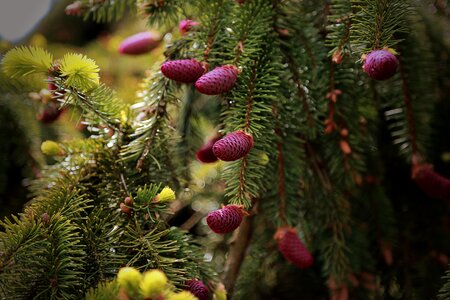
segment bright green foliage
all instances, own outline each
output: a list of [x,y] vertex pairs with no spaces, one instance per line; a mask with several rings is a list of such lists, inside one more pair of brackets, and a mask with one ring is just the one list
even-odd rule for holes
[[65,83],[69,88],[73,87],[79,89],[83,91],[95,87],[99,85],[99,74],[98,76],[99,69],[95,62],[91,59],[89,59],[84,56],[80,54],[67,54],[60,60],[60,68],[61,76],[65,77]]
[[31,46],[29,47],[21,46],[10,51],[5,55],[2,61],[2,68],[5,73],[10,77],[15,78],[32,74],[39,73],[46,73],[53,63],[53,59],[52,55],[45,50],[41,48]]

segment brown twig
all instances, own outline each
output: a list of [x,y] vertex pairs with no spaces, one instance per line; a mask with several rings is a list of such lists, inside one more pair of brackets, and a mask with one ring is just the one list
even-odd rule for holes
[[403,98],[406,109],[407,117],[408,130],[409,132],[413,156],[419,154],[417,143],[417,135],[415,126],[414,115],[414,110],[413,112],[411,93],[408,85],[407,78],[402,62],[400,60],[399,64],[400,76],[401,76],[403,92]]
[[[249,89],[247,99],[246,111],[243,131],[247,131],[250,127],[251,119],[251,114],[253,107],[253,95],[256,83],[256,67],[254,67],[250,85],[249,84]],[[247,168],[248,162],[247,156],[244,156],[242,160],[240,169],[239,178],[239,188],[237,196],[239,198],[243,198],[245,191],[245,173]]]
[[303,86],[300,78],[300,74],[293,58],[285,51],[283,51],[288,62],[289,67],[291,72],[293,76],[294,81],[296,85],[297,91],[302,101],[304,111],[305,111],[308,122],[309,127],[312,128],[314,127],[314,121],[311,115],[307,101],[307,97],[306,93],[303,88]]
[[[283,153],[282,146],[281,142],[277,141],[278,161],[278,166],[279,188],[279,216],[283,224],[284,225],[288,225],[286,217],[286,196],[285,187],[284,164],[284,158]],[[280,131],[278,127],[275,131],[277,135],[281,136],[281,129]]]
[[187,220],[179,227],[180,229],[189,231],[191,229],[205,216],[205,213],[199,211],[190,216],[188,220]]
[[223,283],[227,291],[228,297],[230,300],[232,297],[237,277],[238,277],[240,269],[245,257],[246,251],[251,239],[253,231],[253,227],[252,225],[254,217],[257,211],[259,205],[259,201],[257,199],[253,199],[253,206],[252,213],[248,216],[244,218],[241,224],[238,229],[234,232],[230,242],[230,245],[227,260],[225,264],[224,271],[222,278]]
[[[278,138],[277,143],[278,165],[278,169],[279,187],[278,191],[279,197],[279,217],[281,220],[283,227],[288,225],[286,217],[286,198],[285,185],[284,162],[284,158],[282,146],[282,142],[281,140],[283,135],[281,129],[278,127],[275,128],[275,133]],[[272,112],[274,119],[278,119],[278,110],[275,104],[272,108]]]
[[204,51],[204,62],[207,63],[208,63],[209,57],[209,55],[212,49],[212,46],[215,40],[217,32],[218,26],[218,24],[221,18],[220,14],[222,10],[219,9],[216,11],[218,15],[215,16],[218,17],[214,20],[214,24],[212,24],[208,33],[208,36],[205,50]]
[[141,172],[144,165],[146,159],[150,152],[156,133],[158,132],[159,124],[160,123],[162,118],[166,115],[166,102],[164,99],[166,95],[167,86],[168,84],[168,80],[163,90],[164,91],[159,101],[158,102],[156,109],[155,123],[153,124],[151,132],[149,137],[145,144],[144,149],[141,155],[136,164],[136,169],[140,172]]
[[256,84],[257,70],[256,66],[254,66],[252,70],[252,75],[248,89],[247,100],[246,110],[244,127],[244,131],[248,130],[250,128],[251,118],[251,113],[253,109],[253,104],[254,100],[253,96]]
[[332,185],[329,177],[327,173],[320,164],[320,162],[311,144],[307,142],[306,144],[306,148],[307,152],[309,155],[309,160],[313,168],[320,180],[325,190],[330,193],[332,189]]

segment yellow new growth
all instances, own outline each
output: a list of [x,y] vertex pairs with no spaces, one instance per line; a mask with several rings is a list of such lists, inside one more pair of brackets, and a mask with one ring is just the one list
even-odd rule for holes
[[175,294],[170,295],[167,299],[168,300],[198,300],[198,298],[194,296],[194,295],[187,291],[182,291],[182,292]]
[[140,284],[140,289],[143,296],[147,298],[148,297],[158,296],[160,294],[165,290],[168,280],[164,273],[159,270],[152,270],[144,273],[143,278]]
[[156,202],[169,202],[175,200],[176,198],[175,192],[169,187],[164,187],[162,191],[156,196]]
[[119,271],[117,275],[117,281],[120,286],[123,287],[126,292],[132,294],[136,291],[137,291],[142,277],[141,273],[139,271],[132,267],[124,267],[119,270]]
[[96,64],[94,60],[88,58],[80,54],[66,54],[63,58],[60,63],[60,70],[62,76],[68,76],[65,82],[67,86],[74,87],[80,89],[84,91],[99,85],[99,68]]
[[41,72],[46,73],[52,65],[53,61],[52,55],[45,50],[41,48],[32,46],[28,47],[23,46],[21,47],[17,47],[13,49],[6,53],[2,61],[2,68],[5,73],[6,74],[13,78],[15,78]]
[[53,141],[47,140],[48,141],[44,141],[41,145],[41,150],[45,155],[52,156],[64,155],[64,150],[61,148],[59,144]]

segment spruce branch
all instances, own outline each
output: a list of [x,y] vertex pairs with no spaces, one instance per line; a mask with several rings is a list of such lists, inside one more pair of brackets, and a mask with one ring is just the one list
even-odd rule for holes
[[30,46],[31,47],[20,46],[22,47],[17,47],[11,50],[6,53],[2,60],[2,69],[4,73],[12,78],[16,78],[24,76],[28,76],[32,74],[41,73],[47,73],[53,62],[53,57],[50,53],[43,49],[38,47]]
[[391,48],[401,41],[394,37],[400,33],[406,33],[408,30],[407,21],[407,17],[411,10],[411,4],[406,0],[352,0],[352,8],[355,12],[352,18],[351,37],[351,42],[354,46],[353,50],[358,54],[363,54],[375,49],[380,49],[386,47]]
[[131,140],[128,144],[123,146],[121,150],[121,156],[122,160],[127,161],[136,160],[136,168],[140,173],[142,170],[147,158],[151,155],[152,146],[154,142],[155,138],[159,131],[165,127],[168,116],[166,111],[168,103],[175,104],[178,100],[176,94],[178,87],[173,84],[159,72],[152,77],[145,80],[145,85],[150,88],[141,92],[141,97],[144,101],[138,106],[145,106],[144,119],[139,121],[136,125],[134,131],[131,135]]
[[406,110],[407,120],[410,142],[411,143],[412,157],[419,155],[418,151],[417,140],[415,121],[414,116],[414,112],[412,106],[412,102],[410,90],[408,84],[407,76],[404,69],[402,61],[400,61],[399,65],[400,75],[402,83],[403,95],[403,99]]
[[116,96],[115,92],[105,85],[101,84],[97,87],[85,91],[81,91],[75,87],[65,86],[65,83],[61,80],[55,79],[56,85],[65,91],[66,96],[65,97],[64,105],[74,105],[81,108],[88,120],[97,125],[99,121],[100,121],[114,129],[119,130],[120,120],[120,114],[124,107]]
[[119,1],[111,0],[78,0],[71,5],[77,5],[73,8],[76,8],[76,15],[84,15],[84,19],[86,20],[90,18],[95,21],[99,23],[104,23],[108,22],[117,21],[123,18],[128,9],[134,12],[136,8],[136,0],[123,0]]
[[259,199],[253,199],[252,204],[252,213],[248,216],[244,218],[241,224],[238,229],[234,232],[230,242],[229,250],[227,260],[225,264],[224,271],[222,276],[225,287],[228,293],[228,297],[232,297],[237,279],[249,245],[252,237],[253,231],[253,221],[258,210],[259,204]]
[[446,281],[444,283],[440,289],[437,296],[437,299],[442,300],[449,299],[450,297],[450,270],[447,270],[444,277],[442,278]]
[[149,27],[157,26],[160,27],[164,25],[168,26],[172,26],[178,22],[181,14],[185,9],[185,5],[191,1],[183,0],[134,0],[138,8],[139,13],[147,17],[147,23]]
[[295,63],[293,59],[289,54],[285,52],[285,56],[288,62],[290,71],[292,72],[294,82],[295,82],[297,92],[302,102],[303,108],[306,115],[307,121],[309,127],[312,128],[314,127],[314,121],[312,118],[308,103],[308,99],[303,86],[300,78],[300,74],[298,70],[298,66]]

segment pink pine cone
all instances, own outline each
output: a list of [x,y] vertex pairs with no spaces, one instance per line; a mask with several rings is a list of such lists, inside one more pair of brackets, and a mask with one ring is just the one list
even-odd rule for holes
[[413,178],[417,186],[426,194],[431,197],[445,200],[450,198],[450,179],[444,177],[433,170],[433,166],[429,164],[424,164],[413,167],[417,170],[414,171]]
[[192,83],[196,81],[205,71],[201,63],[194,59],[185,59],[183,60],[175,60],[166,62],[161,66],[161,70],[164,75],[168,78],[174,80],[178,82],[187,83]]
[[371,78],[378,80],[386,80],[392,77],[396,72],[398,64],[398,60],[395,55],[390,52],[386,50],[374,50],[367,55],[364,62],[363,69]]
[[276,231],[275,238],[278,243],[278,247],[280,251],[287,261],[292,263],[300,269],[304,269],[308,268],[313,265],[314,260],[312,256],[308,250],[299,238],[294,228],[286,227],[281,227]]
[[179,30],[181,35],[185,35],[188,32],[194,27],[199,25],[199,22],[194,21],[189,19],[183,19],[185,20],[181,20],[179,24]]
[[143,54],[149,52],[159,46],[161,40],[159,35],[155,34],[151,32],[142,32],[131,36],[127,38],[123,41],[119,47],[119,52],[122,54],[136,55]]
[[196,81],[195,86],[199,92],[208,95],[216,95],[224,93],[230,91],[233,87],[237,79],[238,71],[236,67],[229,65],[231,66],[225,66],[217,67],[213,70],[207,73],[202,76]]
[[218,159],[214,154],[212,148],[215,142],[216,142],[222,138],[219,134],[211,139],[205,144],[196,152],[196,156],[199,161],[205,163],[211,163],[217,161]]
[[242,208],[242,206],[234,205],[229,205],[219,209],[208,213],[206,221],[211,230],[217,233],[222,234],[230,232],[234,230],[239,226],[242,221],[243,215],[248,215]]
[[202,281],[196,279],[192,279],[186,282],[188,289],[188,291],[189,291],[200,300],[208,300],[209,298],[209,291],[207,287]]
[[80,1],[75,1],[67,6],[65,9],[65,14],[68,15],[72,15],[77,16],[81,15],[82,12],[84,8],[83,3]]
[[66,109],[65,108],[61,109],[57,101],[51,101],[47,103],[46,103],[42,111],[38,114],[37,119],[41,122],[47,124],[48,124],[52,123],[58,119],[59,119],[62,114]]
[[242,131],[236,131],[227,135],[223,138],[216,142],[213,146],[212,150],[215,156],[220,159],[224,161],[234,161],[239,159],[243,157],[249,153],[254,144],[253,137],[247,134]]

